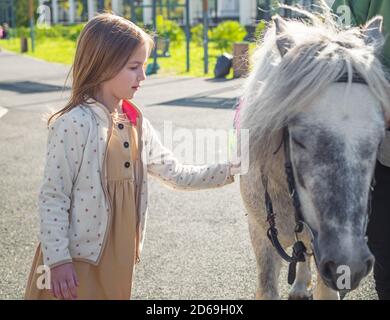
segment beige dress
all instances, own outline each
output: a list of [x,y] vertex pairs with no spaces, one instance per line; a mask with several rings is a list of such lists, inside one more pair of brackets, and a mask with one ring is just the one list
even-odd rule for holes
[[[108,230],[108,238],[99,265],[95,266],[89,263],[78,261],[73,261],[79,283],[77,289],[78,299],[130,299],[134,266],[137,259],[138,245],[138,239],[135,196],[134,170],[133,165],[137,156],[138,140],[136,127],[129,122],[122,114],[120,121],[115,124],[108,144],[107,165],[108,190],[112,206],[112,214],[111,225]],[[37,284],[38,277],[43,273],[37,273],[37,268],[44,263],[40,243],[34,257],[25,293],[25,299],[42,300],[55,299],[49,290],[43,289],[38,289]]]

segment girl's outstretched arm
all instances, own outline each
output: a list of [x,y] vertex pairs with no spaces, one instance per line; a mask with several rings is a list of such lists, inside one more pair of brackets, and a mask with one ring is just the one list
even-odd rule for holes
[[229,162],[216,164],[199,166],[193,165],[182,165],[170,150],[163,146],[159,138],[154,129],[148,120],[144,119],[146,126],[146,152],[148,173],[158,178],[166,184],[175,189],[190,190],[196,190],[220,187],[234,182],[234,178],[233,174],[238,172],[237,167]]

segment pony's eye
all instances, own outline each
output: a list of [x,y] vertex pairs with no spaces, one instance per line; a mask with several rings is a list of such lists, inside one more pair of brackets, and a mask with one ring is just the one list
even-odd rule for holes
[[300,147],[300,148],[305,149],[306,149],[305,145],[298,140],[294,137],[292,137],[292,139],[293,143]]

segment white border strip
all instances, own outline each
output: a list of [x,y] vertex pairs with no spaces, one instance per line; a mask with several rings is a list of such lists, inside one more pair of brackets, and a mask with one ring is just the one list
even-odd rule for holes
[[8,111],[9,110],[2,107],[0,107],[0,118],[5,115]]

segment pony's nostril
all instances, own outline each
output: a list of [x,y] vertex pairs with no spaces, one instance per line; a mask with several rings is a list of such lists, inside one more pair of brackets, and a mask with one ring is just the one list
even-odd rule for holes
[[366,262],[366,272],[365,276],[369,274],[371,271],[373,267],[374,263],[374,261],[375,261],[373,257],[371,257],[367,259]]

